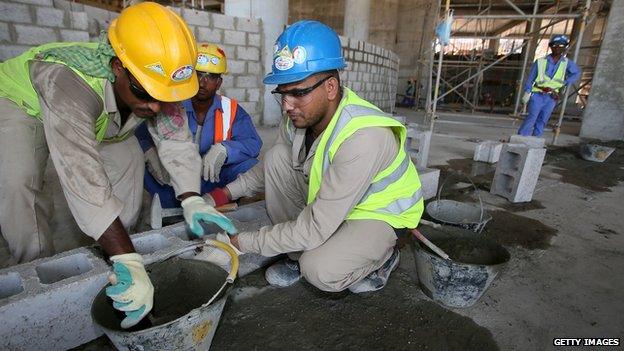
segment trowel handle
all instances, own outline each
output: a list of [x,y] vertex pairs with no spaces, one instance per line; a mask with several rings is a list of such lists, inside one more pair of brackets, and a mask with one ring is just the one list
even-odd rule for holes
[[450,260],[450,258],[448,254],[447,254],[441,249],[431,242],[425,237],[416,229],[412,229],[412,232],[415,237],[422,242],[433,251],[438,255],[444,259],[449,260]]
[[231,203],[226,204],[216,207],[215,209],[220,212],[229,212],[234,211],[238,209],[238,207],[237,203],[233,202]]

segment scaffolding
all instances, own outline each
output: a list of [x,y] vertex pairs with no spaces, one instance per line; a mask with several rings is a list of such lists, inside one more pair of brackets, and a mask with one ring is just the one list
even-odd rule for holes
[[[483,94],[484,74],[489,71],[498,70],[501,74],[513,77],[507,84],[502,78],[499,83],[513,89],[508,93],[507,104],[509,119],[517,121],[525,115],[520,102],[523,91],[522,85],[527,77],[528,70],[538,49],[543,50],[538,44],[553,34],[562,31],[571,36],[572,60],[577,62],[580,50],[589,48],[583,47],[585,31],[589,23],[595,21],[604,4],[596,7],[596,1],[584,0],[553,1],[537,0],[530,2],[482,0],[450,6],[450,1],[446,0],[440,3],[439,11],[445,18],[450,15],[452,9],[473,10],[474,14],[455,14],[456,25],[452,32],[453,41],[447,46],[439,46],[435,38],[426,52],[420,56],[428,58],[419,60],[420,70],[426,69],[429,73],[427,89],[420,89],[416,101],[425,101],[425,123],[433,130],[438,111],[445,98],[453,96],[461,110],[453,115],[474,116],[475,112],[485,108],[479,105]],[[563,97],[558,104],[558,116],[554,129],[553,143],[557,142],[569,98],[579,97],[580,104],[585,104],[585,99],[578,94],[582,91],[586,94],[591,84],[592,75],[585,75],[582,80],[562,93]],[[493,40],[498,44],[505,40],[506,48],[501,52],[490,47]],[[492,32],[494,21],[509,21]],[[582,66],[583,70],[593,71],[595,60],[588,66]],[[461,30],[469,25],[473,29],[473,33],[467,34]],[[600,44],[592,46],[596,51]],[[501,86],[500,92],[506,91]],[[504,5],[507,11],[501,10]]]

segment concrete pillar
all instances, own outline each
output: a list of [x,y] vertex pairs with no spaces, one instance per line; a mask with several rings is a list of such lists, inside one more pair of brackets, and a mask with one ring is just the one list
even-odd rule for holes
[[621,74],[622,60],[624,56],[624,45],[618,45],[624,29],[624,1],[613,1],[607,21],[603,43],[600,50],[587,106],[585,110],[580,134],[582,137],[595,138],[603,140],[624,140],[624,88],[624,75]]
[[500,44],[500,39],[490,39],[488,42],[488,50],[492,51],[495,57],[498,53],[498,52]]
[[[264,74],[270,72],[273,58],[273,46],[277,38],[287,25],[288,19],[288,0],[226,0],[224,6],[226,15],[238,17],[255,18],[261,19],[263,31],[262,32],[263,39],[262,52],[263,70]],[[264,103],[262,120],[262,124],[271,126],[278,125],[281,119],[281,109],[270,94],[274,86],[265,86],[264,93]]]
[[370,18],[371,0],[345,0],[344,28],[343,33],[347,37],[362,41],[368,41],[370,25]]

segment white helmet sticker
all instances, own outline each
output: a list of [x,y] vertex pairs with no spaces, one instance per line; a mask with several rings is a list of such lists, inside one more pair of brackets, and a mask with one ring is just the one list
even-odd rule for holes
[[188,65],[179,68],[172,73],[171,78],[174,81],[179,82],[177,81],[182,81],[187,79],[190,78],[194,71],[192,66]]
[[293,53],[294,62],[298,64],[305,62],[307,55],[306,49],[302,46],[298,46],[294,48]]
[[220,61],[218,57],[214,56],[213,55],[210,59],[211,63],[214,65],[218,65]]
[[197,64],[202,65],[208,64],[209,58],[206,54],[201,53],[198,55]]
[[166,75],[163,68],[161,63],[159,62],[154,63],[149,65],[146,65],[145,67],[152,71],[157,73],[165,77],[166,77]]
[[287,70],[293,67],[294,63],[294,59],[290,57],[278,56],[275,60],[274,62],[276,69],[281,70]]

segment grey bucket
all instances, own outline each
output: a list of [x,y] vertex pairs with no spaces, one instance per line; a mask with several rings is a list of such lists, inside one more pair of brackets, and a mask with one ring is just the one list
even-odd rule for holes
[[[486,291],[508,261],[510,257],[509,252],[503,247],[492,240],[484,237],[471,235],[466,237],[440,236],[428,239],[440,247],[453,257],[453,250],[448,249],[455,244],[464,245],[464,247],[473,247],[483,251],[471,251],[468,256],[460,257],[456,260],[445,260],[431,252],[420,244],[416,244],[415,255],[416,267],[420,286],[423,292],[429,297],[435,301],[449,307],[460,308],[470,307],[477,302]],[[460,260],[472,262],[468,263],[459,262]],[[475,257],[469,257],[470,253]]]
[[[479,201],[479,207],[473,205],[452,200],[440,200],[440,196],[443,188],[448,178],[447,176],[437,193],[437,199],[427,204],[426,209],[427,214],[437,223],[450,225],[473,231],[474,232],[481,233],[485,226],[492,218],[484,209],[481,197],[477,194]],[[469,177],[466,176],[474,188],[476,193],[477,188]]]
[[[178,317],[151,315],[154,326],[138,330],[124,330],[119,327],[120,318],[105,293],[105,287],[101,290],[94,300],[91,311],[93,322],[100,327],[118,350],[140,351],[157,350],[205,350],[209,349],[227,299],[227,289],[232,283],[238,269],[238,259],[233,257],[229,274],[216,265],[202,260],[191,259],[183,259],[178,256],[193,249],[197,249],[205,244],[201,243],[193,245],[171,254],[165,260],[146,266],[155,288],[154,299],[154,310],[160,305],[175,302],[162,297],[167,295],[167,289],[178,289],[181,293],[178,299],[174,299],[176,304],[186,304],[190,311]],[[185,269],[193,273],[192,279],[177,279]],[[174,264],[176,269],[170,269]],[[157,265],[170,265],[167,267]]]

